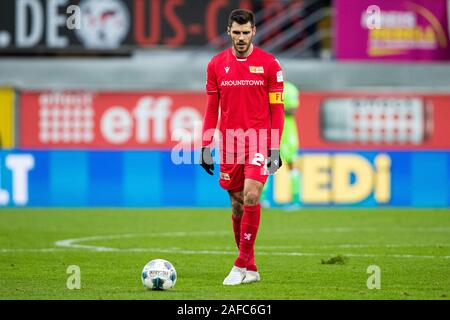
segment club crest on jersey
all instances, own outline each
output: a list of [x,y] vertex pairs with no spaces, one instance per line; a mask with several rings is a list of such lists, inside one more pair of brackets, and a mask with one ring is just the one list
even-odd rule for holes
[[226,73],[228,73],[230,69],[230,67],[228,66],[224,68]]
[[263,66],[249,66],[249,69],[251,73],[264,73],[264,69]]
[[225,180],[230,180],[230,177],[228,173],[220,172],[220,179]]

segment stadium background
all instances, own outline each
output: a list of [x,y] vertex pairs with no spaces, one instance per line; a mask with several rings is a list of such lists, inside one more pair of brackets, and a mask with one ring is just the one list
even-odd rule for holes
[[[307,207],[324,206],[379,207],[450,207],[450,71],[449,4],[446,0],[426,1],[319,1],[182,1],[136,0],[82,1],[7,0],[0,3],[0,207],[227,207],[229,203],[223,191],[196,164],[199,132],[206,99],[204,92],[205,70],[211,56],[229,45],[225,30],[228,13],[237,6],[255,9],[257,20],[256,44],[277,55],[283,67],[286,79],[297,85],[301,92],[297,117],[300,145],[297,165],[301,173],[301,205]],[[282,206],[290,201],[287,172],[284,166],[275,177],[270,198],[273,206]],[[79,5],[83,19],[79,29],[68,28],[77,9],[68,10],[70,5]],[[374,3],[386,13],[378,29],[376,11],[366,11]]]

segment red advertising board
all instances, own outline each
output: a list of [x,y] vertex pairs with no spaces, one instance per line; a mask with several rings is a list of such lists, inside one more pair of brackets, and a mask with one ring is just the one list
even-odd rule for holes
[[201,124],[206,97],[204,93],[178,92],[86,92],[82,91],[66,92],[23,92],[20,101],[20,146],[27,148],[103,148],[107,149],[122,148],[134,149],[147,148],[169,148],[183,141],[191,142],[193,136],[198,142],[201,134]]
[[[157,91],[153,92],[92,92],[82,91],[44,92],[26,91],[20,95],[20,130],[19,135],[20,147],[27,148],[140,149],[167,149],[183,143],[195,143],[194,147],[199,147],[203,115],[207,96],[202,92]],[[450,94],[379,93],[369,92],[300,92],[300,107],[296,115],[301,149],[318,149],[399,150],[450,150]]]
[[369,92],[301,92],[300,97],[300,107],[297,113],[300,147],[307,149],[345,149],[374,150],[409,150],[413,149],[434,150],[450,149],[450,94],[379,93]]

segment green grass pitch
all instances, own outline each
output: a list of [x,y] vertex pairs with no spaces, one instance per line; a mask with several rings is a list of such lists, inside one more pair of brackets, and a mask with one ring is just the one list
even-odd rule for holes
[[[231,225],[230,210],[221,209],[0,209],[0,299],[208,299],[212,300],[251,299],[450,299],[450,209],[373,209],[369,210],[357,209],[307,209],[295,211],[263,209],[260,228],[256,244],[256,260],[262,279],[259,283],[228,287],[222,285],[223,278],[227,275],[237,254]],[[177,283],[171,291],[148,291],[143,288],[139,275],[145,263],[156,258],[166,259],[173,263],[178,273]],[[67,281],[71,274],[65,272],[71,264],[80,267],[81,289],[68,290]],[[366,271],[371,264],[380,267],[380,289],[368,289],[367,282],[373,274]]]

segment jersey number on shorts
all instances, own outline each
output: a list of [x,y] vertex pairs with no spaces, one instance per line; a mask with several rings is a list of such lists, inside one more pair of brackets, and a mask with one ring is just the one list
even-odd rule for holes
[[256,153],[254,157],[251,162],[252,166],[253,165],[263,166],[265,164],[265,160],[264,156],[260,153]]

